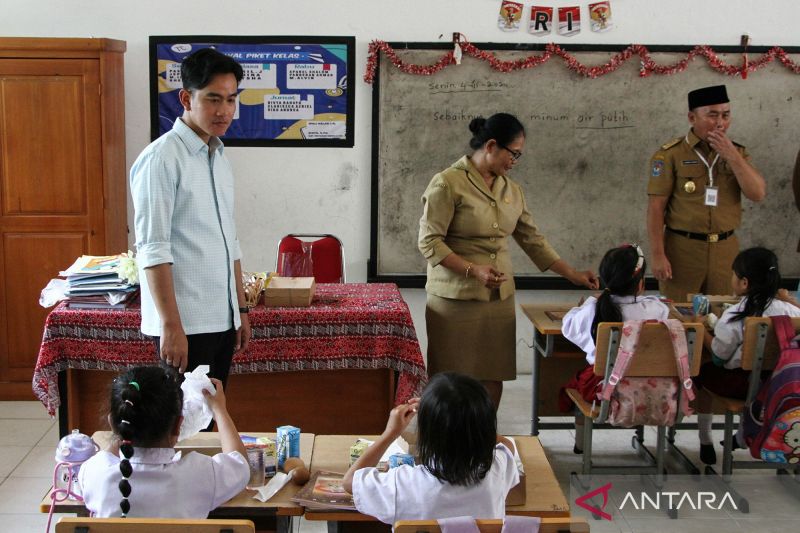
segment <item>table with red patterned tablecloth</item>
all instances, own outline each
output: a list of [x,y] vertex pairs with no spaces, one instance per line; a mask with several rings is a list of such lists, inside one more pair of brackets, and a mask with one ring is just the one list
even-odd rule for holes
[[[353,369],[392,369],[398,374],[393,403],[403,403],[417,393],[428,379],[409,310],[395,284],[350,283],[346,284],[318,284],[311,307],[254,308],[249,315],[253,337],[247,350],[236,355],[232,363],[231,374],[267,373]],[[120,371],[133,366],[157,364],[153,341],[140,333],[140,311],[137,307],[123,310],[70,309],[62,302],[48,316],[33,378],[33,391],[53,416],[61,401],[58,382],[59,373],[68,369]]]

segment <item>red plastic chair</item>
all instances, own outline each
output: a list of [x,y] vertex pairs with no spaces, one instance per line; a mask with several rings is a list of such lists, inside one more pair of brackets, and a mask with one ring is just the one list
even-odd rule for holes
[[288,253],[303,255],[304,251],[304,244],[311,254],[314,278],[317,283],[346,283],[344,249],[341,242],[336,236],[329,234],[289,234],[282,238],[278,244],[276,263],[276,271],[279,276],[285,275],[283,256]]

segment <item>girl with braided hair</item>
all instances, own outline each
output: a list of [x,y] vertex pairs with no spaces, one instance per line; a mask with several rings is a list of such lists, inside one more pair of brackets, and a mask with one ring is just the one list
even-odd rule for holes
[[221,441],[222,452],[211,457],[193,451],[183,456],[174,450],[182,421],[182,391],[173,370],[156,366],[134,368],[115,378],[111,389],[109,423],[115,435],[108,449],[97,453],[81,467],[79,476],[86,507],[96,517],[120,517],[206,518],[210,511],[244,490],[249,478],[249,470],[244,447],[226,407],[226,402],[221,382],[212,378],[216,393],[212,395],[204,391],[214,416]]

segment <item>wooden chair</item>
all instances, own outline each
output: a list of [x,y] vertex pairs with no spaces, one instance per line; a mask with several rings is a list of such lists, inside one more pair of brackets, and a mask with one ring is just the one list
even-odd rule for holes
[[289,234],[280,239],[278,245],[276,263],[276,271],[281,277],[288,274],[297,275],[285,272],[283,261],[284,254],[304,254],[304,244],[309,245],[312,260],[313,276],[317,283],[346,283],[345,262],[345,256],[343,244],[336,236],[329,234]]
[[[755,398],[761,386],[760,376],[762,371],[773,369],[778,361],[780,350],[772,321],[769,317],[747,317],[744,323],[741,368],[751,372],[746,400],[730,398],[714,394],[708,391],[714,401],[723,407],[725,412],[722,470],[723,477],[727,478],[731,475],[734,468],[753,469],[780,470],[794,469],[795,466],[753,460],[745,461],[733,461],[733,436],[739,424],[734,424],[734,415],[740,414]],[[795,331],[800,333],[800,318],[794,317],[792,321]],[[713,467],[707,466],[705,470],[707,474],[715,474]]]
[[188,519],[120,518],[96,518],[62,517],[56,525],[55,533],[200,533],[255,533],[254,523],[249,520],[219,519],[208,519],[194,520]]
[[[565,518],[542,518],[539,533],[589,533],[589,523],[584,519],[563,517]],[[394,533],[440,533],[441,530],[436,520],[401,520],[394,523]],[[479,531],[483,533],[500,533],[502,529],[503,520],[497,519],[476,519]]]
[[[609,412],[610,402],[605,400],[591,403],[585,401],[576,389],[566,389],[568,395],[585,417],[582,474],[589,475],[596,473],[618,474],[625,473],[654,473],[660,476],[664,471],[664,455],[666,450],[691,473],[700,473],[690,460],[667,439],[667,427],[658,425],[655,457],[643,444],[643,433],[640,427],[631,444],[649,464],[648,466],[592,466],[592,440],[594,425],[605,423]],[[646,323],[642,329],[636,352],[624,377],[679,377],[673,348],[668,329],[661,323]],[[605,376],[606,381],[611,374],[620,343],[622,323],[601,323],[598,327],[594,371],[596,375]],[[702,354],[703,325],[698,323],[682,323],[686,333],[691,377],[698,375]],[[676,424],[682,415],[678,412]]]

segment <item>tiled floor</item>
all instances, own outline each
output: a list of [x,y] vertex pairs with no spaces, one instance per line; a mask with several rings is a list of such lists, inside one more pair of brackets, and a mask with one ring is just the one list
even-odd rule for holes
[[[48,516],[38,512],[38,504],[51,481],[54,460],[53,455],[58,438],[56,421],[49,419],[43,407],[38,402],[0,402],[0,521],[0,532],[43,532]],[[738,513],[715,519],[699,517],[692,520],[671,520],[661,516],[612,522],[592,521],[592,532],[621,531],[649,532],[654,531],[692,531],[729,533],[735,531],[774,531],[784,533],[797,530],[792,514],[798,502],[765,474],[736,473],[736,476],[753,476],[757,496],[751,499],[751,511],[749,515]],[[507,382],[499,414],[499,431],[506,435],[528,434],[530,430],[530,375],[521,375],[515,382]],[[579,470],[581,458],[573,453],[574,432],[570,430],[545,430],[539,435],[564,493],[569,496],[569,472]],[[637,462],[630,445],[632,430],[602,431],[596,435],[595,448],[601,454],[596,461]],[[698,465],[696,434],[692,431],[678,432],[677,442],[692,460]],[[295,520],[295,529],[305,533],[326,531],[325,523]],[[655,436],[649,429],[645,439]],[[766,482],[754,476],[765,476]]]

